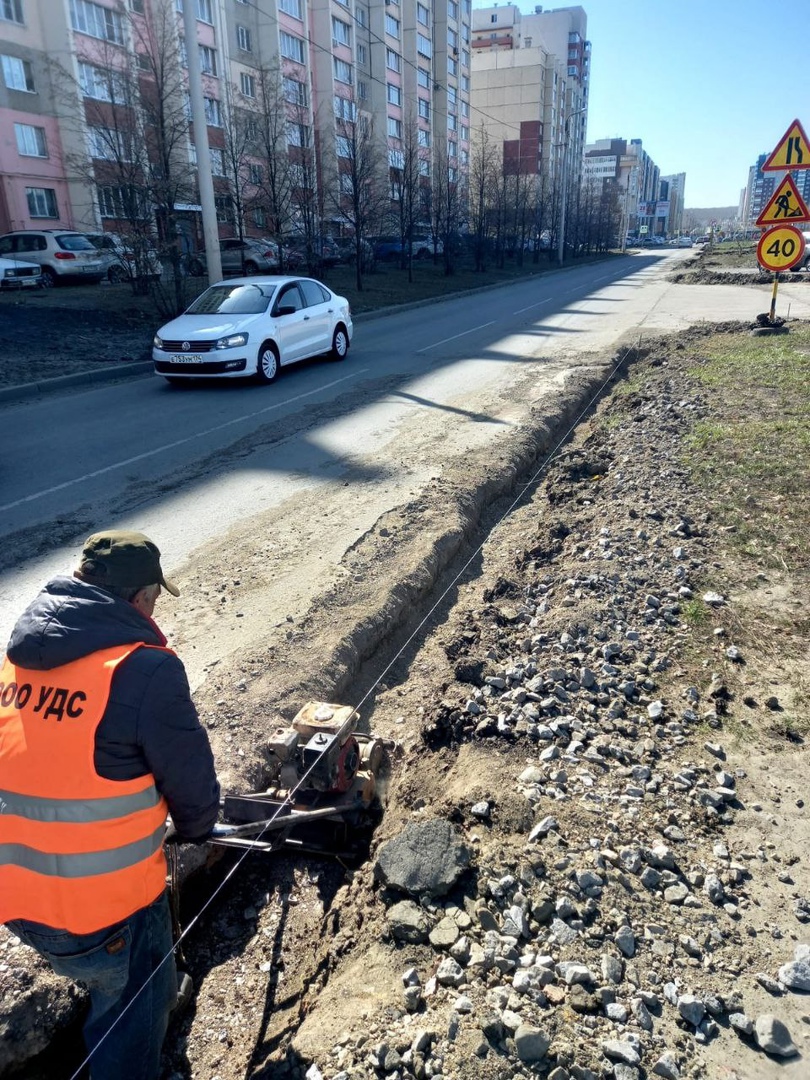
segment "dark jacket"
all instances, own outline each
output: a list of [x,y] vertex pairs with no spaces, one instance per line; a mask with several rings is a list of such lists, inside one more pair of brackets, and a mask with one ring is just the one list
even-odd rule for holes
[[[176,656],[155,649],[139,649],[124,660],[114,672],[108,705],[96,733],[94,765],[100,776],[113,780],[129,780],[152,772],[158,789],[166,799],[177,833],[184,839],[199,839],[208,834],[218,815],[219,791],[210,745],[193,704],[183,663]],[[166,640],[155,623],[127,602],[94,585],[69,577],[56,577],[48,583],[16,623],[6,652],[12,663],[33,670],[49,670],[108,647],[135,642],[165,646]]]

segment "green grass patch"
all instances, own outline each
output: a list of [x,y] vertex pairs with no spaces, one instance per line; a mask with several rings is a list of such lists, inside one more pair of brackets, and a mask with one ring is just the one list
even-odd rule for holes
[[742,334],[709,336],[699,347],[700,360],[691,371],[708,392],[712,419],[698,422],[685,443],[685,458],[699,484],[710,493],[732,544],[762,565],[792,570],[810,568],[810,331],[810,325],[791,329],[790,334],[771,338]]

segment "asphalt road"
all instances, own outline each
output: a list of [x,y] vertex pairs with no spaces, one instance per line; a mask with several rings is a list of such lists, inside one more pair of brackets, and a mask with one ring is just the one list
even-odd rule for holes
[[[413,498],[449,460],[469,456],[525,419],[529,408],[593,357],[606,357],[618,342],[706,320],[749,319],[767,307],[769,288],[671,285],[664,277],[674,261],[689,253],[669,251],[631,256],[606,264],[593,264],[357,324],[352,349],[346,362],[312,361],[288,369],[269,387],[221,383],[177,391],[155,376],[4,407],[0,502],[3,542],[0,558],[0,640],[4,641],[18,611],[50,574],[69,570],[86,533],[103,526],[139,528],[158,538],[168,567],[181,579],[201,550],[226,549],[256,521],[271,521],[286,559],[296,567],[297,585],[288,581],[285,602],[292,611],[303,609],[313,589],[324,587],[344,552],[382,513]],[[810,318],[810,294],[795,286],[791,314]],[[198,679],[207,659],[201,650]]]

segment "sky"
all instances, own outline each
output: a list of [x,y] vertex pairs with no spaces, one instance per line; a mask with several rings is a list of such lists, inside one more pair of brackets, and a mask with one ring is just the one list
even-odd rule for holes
[[[810,132],[810,93],[807,76],[807,46],[810,39],[810,0],[777,3],[772,0],[580,0],[587,17],[587,36],[592,45],[587,142],[610,138],[639,139],[663,175],[686,172],[685,205],[689,208],[736,206],[757,156],[772,151],[795,118]],[[521,13],[533,13],[535,4],[517,0]],[[559,1],[541,5],[547,10],[575,5]],[[488,7],[492,4],[473,0],[473,8]]]

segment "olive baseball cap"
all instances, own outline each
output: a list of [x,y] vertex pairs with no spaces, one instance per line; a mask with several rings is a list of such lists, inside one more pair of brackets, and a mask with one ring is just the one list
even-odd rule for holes
[[176,585],[164,577],[160,563],[160,552],[157,546],[139,531],[109,530],[96,533],[90,536],[83,547],[79,569],[82,579],[92,584],[125,588],[143,587],[157,583],[174,596],[179,596],[180,592]]

